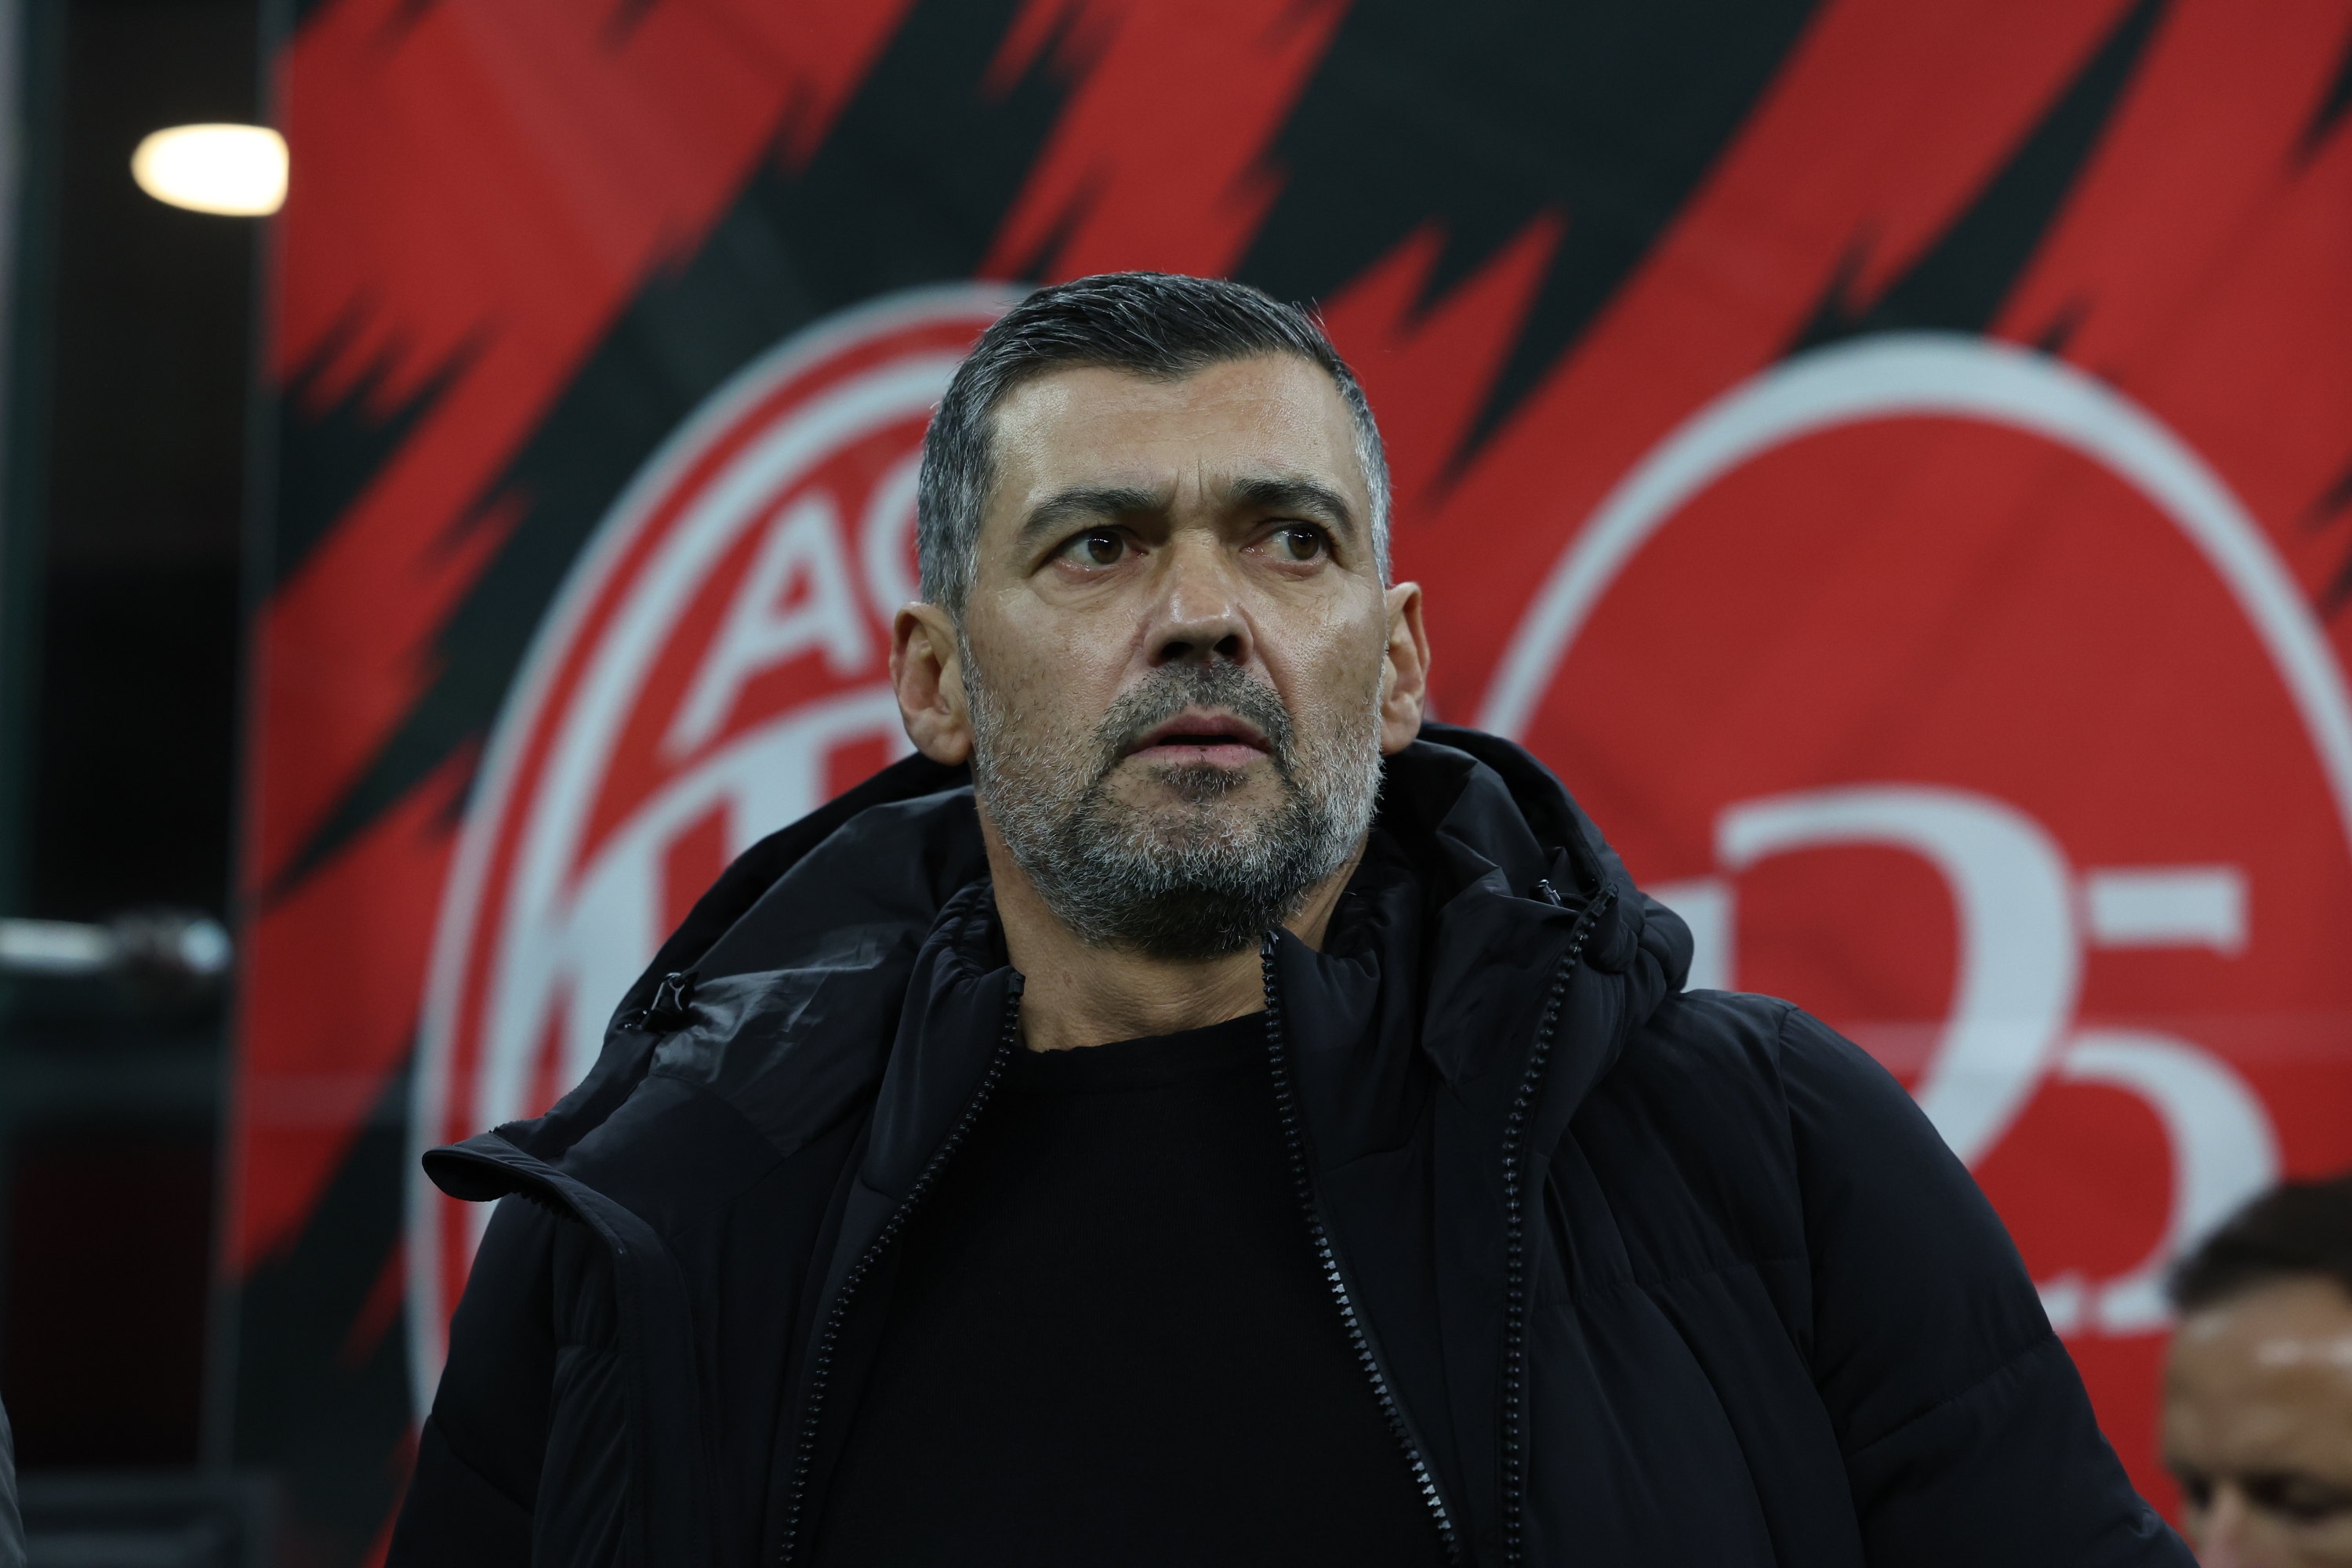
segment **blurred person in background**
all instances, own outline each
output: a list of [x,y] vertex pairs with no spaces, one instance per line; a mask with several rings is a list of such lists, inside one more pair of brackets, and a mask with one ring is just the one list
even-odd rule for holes
[[2352,1568],[2352,1173],[2327,1181],[2283,1184],[2250,1204],[2179,1265],[2171,1285],[2179,1319],[2168,1353],[2164,1413],[2165,1458],[2184,1495],[2189,1528],[2204,1568]]
[[724,874],[623,1002],[596,1067],[551,1113],[425,1156],[445,1192],[499,1203],[467,1282],[389,1560],[393,1564],[1436,1563],[2185,1566],[2187,1550],[2130,1489],[2000,1221],[1900,1084],[1857,1048],[1785,1002],[1685,988],[1693,942],[1682,921],[1643,895],[1555,777],[1514,743],[1423,719],[1428,655],[1418,585],[1389,581],[1385,459],[1360,386],[1310,316],[1238,284],[1123,273],[1041,289],[981,336],[930,422],[918,499],[923,601],[898,612],[891,668],[913,756],[750,851]]

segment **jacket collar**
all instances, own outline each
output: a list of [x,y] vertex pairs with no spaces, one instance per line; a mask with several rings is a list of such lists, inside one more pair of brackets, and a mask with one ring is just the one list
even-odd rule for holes
[[[732,1104],[783,1154],[881,1085],[922,955],[932,952],[966,983],[1003,965],[976,814],[962,773],[913,756],[746,852],[706,895],[624,999],[593,1071],[545,1117],[499,1129],[501,1139],[557,1167],[655,1071],[688,1078]],[[1475,731],[1434,724],[1387,764],[1372,846],[1320,955],[1286,939],[1283,960],[1331,995],[1379,994],[1381,974],[1412,970],[1411,993],[1386,997],[1427,1024],[1418,1046],[1446,1082],[1464,1093],[1510,1068],[1524,1045],[1524,987],[1496,984],[1496,975],[1543,972],[1546,952],[1594,902],[1607,902],[1583,949],[1590,966],[1625,978],[1610,1036],[1559,1079],[1571,1107],[1612,1060],[1626,1028],[1682,984],[1691,943],[1682,921],[1634,892],[1620,861],[1556,778],[1517,745]],[[687,1028],[657,1033],[643,1026],[644,1008],[667,973],[695,972],[696,999]],[[1352,1145],[1334,1115],[1334,1148]]]

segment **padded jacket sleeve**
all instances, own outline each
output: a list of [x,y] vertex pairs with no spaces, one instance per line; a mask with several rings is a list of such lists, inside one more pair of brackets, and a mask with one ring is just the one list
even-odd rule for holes
[[551,1394],[556,1362],[551,1283],[558,1227],[567,1223],[520,1198],[501,1200],[485,1233],[451,1325],[447,1357],[430,1414],[420,1435],[415,1470],[391,1541],[386,1568],[528,1568],[532,1562],[533,1518],[548,1445]]
[[2074,1363],[2051,1329],[2024,1265],[1990,1205],[1903,1088],[1857,1047],[1793,1008],[1781,1028],[1780,1052],[1813,1278],[1814,1377],[1838,1436],[1869,1561],[1906,1568],[1969,1568],[1987,1563],[2076,1568],[2194,1568],[2189,1551],[2135,1491],[2097,1426]]

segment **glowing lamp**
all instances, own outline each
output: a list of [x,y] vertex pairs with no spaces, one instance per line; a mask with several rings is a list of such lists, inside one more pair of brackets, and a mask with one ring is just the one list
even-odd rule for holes
[[278,210],[286,194],[289,163],[286,144],[278,132],[265,127],[228,123],[179,125],[152,132],[141,141],[131,159],[131,173],[142,190],[161,202],[194,211],[228,216],[267,216]]

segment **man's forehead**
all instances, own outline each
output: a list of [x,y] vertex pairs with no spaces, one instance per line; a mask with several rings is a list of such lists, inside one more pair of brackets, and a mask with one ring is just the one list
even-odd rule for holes
[[2172,1398],[2202,1410],[2206,1419],[2245,1436],[2296,1411],[2329,1410],[2348,1452],[2352,1454],[2352,1303],[2327,1282],[2274,1281],[2184,1315],[2174,1335],[2166,1379]]
[[1109,367],[1074,366],[1045,373],[1013,389],[996,408],[993,431],[1001,476],[1084,467],[1089,479],[1129,483],[1166,477],[1176,466],[1217,454],[1232,464],[1277,472],[1307,465],[1357,481],[1351,416],[1335,383],[1315,364],[1291,355],[1270,355],[1212,364],[1183,377],[1150,376]]

